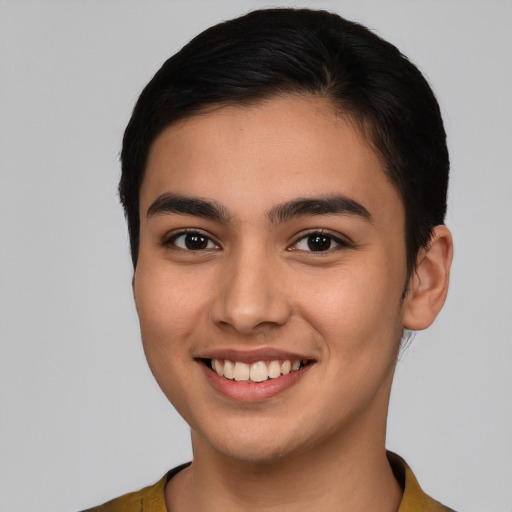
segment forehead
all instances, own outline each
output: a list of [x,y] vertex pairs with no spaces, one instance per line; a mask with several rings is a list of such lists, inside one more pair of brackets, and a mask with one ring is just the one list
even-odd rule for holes
[[317,97],[285,96],[270,99],[248,106],[227,106],[187,118],[168,127],[159,135],[150,148],[145,176],[141,191],[141,218],[151,202],[160,194],[168,192],[209,197],[247,212],[257,206],[271,208],[273,204],[298,197],[338,193],[374,204],[400,201],[394,188],[387,178],[380,159],[352,120],[338,111],[329,100]]

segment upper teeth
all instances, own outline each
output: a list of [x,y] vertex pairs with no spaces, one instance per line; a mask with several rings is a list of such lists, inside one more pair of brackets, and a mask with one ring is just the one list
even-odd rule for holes
[[285,360],[259,361],[252,364],[247,364],[239,361],[235,362],[228,360],[211,359],[211,363],[212,369],[219,375],[231,380],[242,381],[262,382],[269,379],[273,379],[300,369],[301,365],[301,360]]

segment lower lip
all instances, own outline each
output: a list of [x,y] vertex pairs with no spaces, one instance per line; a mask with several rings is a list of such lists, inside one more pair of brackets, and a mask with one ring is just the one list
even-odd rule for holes
[[199,362],[201,369],[213,387],[222,394],[232,399],[245,402],[258,402],[267,400],[283,392],[298,382],[306,373],[311,368],[312,364],[308,364],[298,370],[274,379],[269,379],[259,383],[251,383],[240,381],[230,380],[220,376],[203,363]]

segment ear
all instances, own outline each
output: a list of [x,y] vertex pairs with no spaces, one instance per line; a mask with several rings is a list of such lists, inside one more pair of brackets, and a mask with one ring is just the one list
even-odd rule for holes
[[412,330],[420,330],[425,329],[431,325],[440,311],[445,301],[448,289],[450,269],[453,256],[453,243],[451,234],[447,226],[441,225],[434,228],[432,239],[428,247],[420,250],[417,259],[416,268],[409,281],[408,292],[404,300],[403,315],[403,324],[405,328]]

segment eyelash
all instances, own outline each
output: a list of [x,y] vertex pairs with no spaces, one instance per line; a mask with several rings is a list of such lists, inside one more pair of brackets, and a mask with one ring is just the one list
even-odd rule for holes
[[[325,254],[326,253],[330,253],[338,249],[351,247],[350,243],[331,232],[321,229],[319,230],[314,230],[301,235],[296,240],[288,250]],[[309,244],[309,240],[315,237],[328,239],[329,243],[329,247],[324,250],[313,250]],[[299,249],[298,246],[301,242],[307,243],[310,250],[303,249]],[[336,246],[331,247],[333,242]]]
[[[217,250],[221,247],[209,235],[199,230],[193,229],[184,229],[179,232],[168,237],[163,241],[163,246],[172,246],[176,249],[189,252],[201,252],[207,250]],[[203,248],[201,247],[194,249],[186,246],[185,237],[184,242],[185,247],[181,247],[176,243],[181,237],[194,236],[199,237],[205,241],[206,241],[207,246]],[[213,245],[213,247],[208,247],[209,245]]]
[[[290,251],[296,251],[316,253],[330,253],[337,249],[350,247],[351,244],[328,231],[320,229],[311,231],[298,237],[292,245],[287,249]],[[199,230],[193,229],[185,229],[165,239],[162,245],[171,246],[176,249],[189,252],[199,252],[211,250],[218,250],[222,247],[214,241],[211,236]],[[187,247],[186,236],[195,236],[200,238],[200,244],[206,243],[205,247],[200,246],[195,248]],[[310,242],[314,243],[311,239],[316,236],[318,242],[322,242],[321,238],[330,245],[324,250],[315,250],[311,248]],[[298,248],[300,243],[307,243],[310,250]],[[183,246],[178,245],[177,241],[183,237]],[[335,246],[331,247],[334,242]]]

